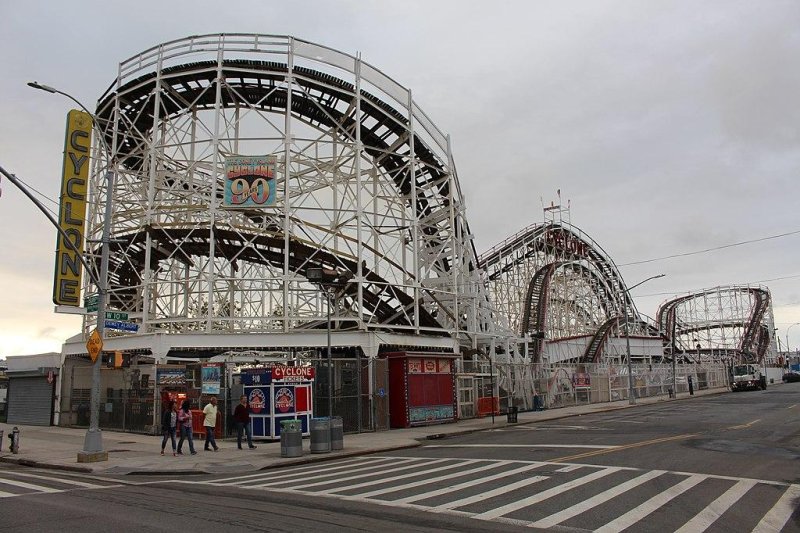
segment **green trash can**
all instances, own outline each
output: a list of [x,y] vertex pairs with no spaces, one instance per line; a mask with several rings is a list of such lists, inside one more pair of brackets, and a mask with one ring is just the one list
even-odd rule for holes
[[284,420],[280,422],[281,428],[280,436],[281,452],[281,457],[300,457],[303,455],[302,442],[302,426],[300,420]]

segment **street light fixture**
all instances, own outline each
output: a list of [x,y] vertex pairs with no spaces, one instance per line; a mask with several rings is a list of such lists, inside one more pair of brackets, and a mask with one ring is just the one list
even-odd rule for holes
[[789,356],[790,352],[789,335],[789,331],[793,326],[800,325],[800,322],[796,322],[788,326],[786,332],[786,345],[787,359]]
[[[96,330],[102,340],[104,336],[104,328],[108,281],[109,257],[111,214],[113,197],[114,172],[109,168],[105,175],[106,183],[106,197],[101,244],[101,269],[99,277],[91,276],[97,287],[98,295]],[[92,384],[90,400],[90,424],[85,435],[83,451],[78,452],[78,462],[94,462],[108,460],[108,455],[103,446],[102,433],[99,427],[100,382],[100,369],[102,362],[102,358],[99,354],[92,366]],[[30,82],[26,84],[32,88],[50,93],[63,95],[75,103],[90,116],[97,133],[96,137],[102,144],[110,166],[112,158],[112,153],[104,139],[95,115],[88,110],[81,102],[69,94],[52,87],[35,82]]]
[[[629,388],[629,405],[635,405],[634,387],[632,371],[629,323],[627,309],[627,298],[624,298],[623,305],[623,317],[625,324],[626,348]],[[667,274],[662,273],[645,279],[628,288],[624,289],[624,295],[630,296],[629,292],[635,288],[650,280],[663,277]]]

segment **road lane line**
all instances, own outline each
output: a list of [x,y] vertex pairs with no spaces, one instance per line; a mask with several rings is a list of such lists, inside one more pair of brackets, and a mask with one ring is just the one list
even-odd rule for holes
[[427,448],[509,448],[569,448],[592,449],[599,449],[603,450],[620,448],[622,446],[616,445],[591,445],[569,444],[488,444],[451,444],[449,445],[429,445],[424,447]]
[[475,468],[467,469],[444,475],[390,487],[351,495],[356,497],[369,498],[384,494],[431,484],[450,479],[461,477],[507,465],[511,461],[499,461],[487,465],[483,465]]
[[449,502],[432,508],[438,510],[449,510],[485,500],[544,480],[549,479],[547,476],[533,476],[532,478],[525,479],[478,494]]
[[433,490],[420,494],[413,495],[402,499],[392,500],[393,503],[398,503],[403,504],[439,496],[443,494],[452,493],[467,488],[482,484],[499,479],[526,472],[543,466],[546,463],[538,463],[524,466],[510,470],[468,481],[458,484],[440,489]]
[[[348,490],[376,485],[396,481],[413,477],[418,477],[427,474],[455,468],[460,468],[464,466],[473,464],[484,461],[479,459],[465,460],[461,463],[452,464],[422,471],[416,471],[409,473],[360,483],[353,485],[349,485],[325,491],[326,494],[334,494]],[[425,479],[430,481],[430,478]]]
[[696,436],[696,434],[684,434],[674,436],[637,442],[608,449],[603,449],[570,456],[566,456],[549,460],[549,462],[553,462],[555,463],[569,461],[576,459],[580,459],[629,449],[639,447],[679,440],[687,439]]
[[63,492],[63,489],[57,489],[49,487],[22,482],[5,478],[0,478],[0,484],[5,484],[14,486],[39,491],[37,492],[52,493]]
[[532,505],[553,497],[577,487],[581,486],[621,470],[616,467],[607,467],[580,478],[571,481],[528,497],[490,510],[479,514],[474,515],[474,518],[485,520],[490,520]]
[[588,499],[575,505],[534,522],[529,526],[546,529],[561,523],[591,509],[616,497],[667,472],[660,470],[654,470],[611,488]]
[[686,479],[653,497],[614,520],[595,530],[595,533],[617,533],[629,527],[643,519],[673,499],[708,478],[704,475],[693,475]]
[[795,510],[794,501],[800,497],[800,485],[790,485],[772,508],[766,514],[753,530],[753,533],[769,533],[780,532],[792,516]]
[[[289,487],[296,490],[301,490],[311,487],[353,480],[378,475],[405,470],[410,468],[425,467],[451,460],[452,459],[439,459],[422,463],[407,464],[408,460],[403,466],[399,466],[394,468],[384,469],[377,472],[374,471],[340,478],[328,479],[323,481],[293,486]],[[432,470],[425,469],[412,472],[412,475],[421,475]],[[268,485],[272,488],[278,488],[272,483]],[[457,465],[448,465],[449,469]],[[473,463],[479,460],[472,460]]]
[[794,404],[792,405],[787,407],[787,409],[791,409],[797,406],[799,404]]
[[[373,471],[378,470],[373,473],[380,473],[380,469],[386,466],[390,466],[406,465],[420,460],[415,458],[408,458],[391,461],[389,464],[385,461],[356,465],[357,467],[350,465],[334,468],[326,468],[322,467],[317,469],[295,474],[293,473],[284,476],[276,477],[274,471],[257,480],[250,479],[239,482],[235,482],[227,483],[227,485],[235,485],[243,487],[255,487],[270,486],[277,487],[282,485],[296,483],[298,480],[303,481],[311,477],[316,480],[338,476],[342,474],[341,469],[346,474],[350,474],[356,472]],[[245,485],[248,483],[259,483],[256,485]],[[267,483],[260,482],[267,481]]]
[[754,480],[742,480],[735,484],[674,533],[701,533],[707,529],[725,512],[733,505],[753,487],[758,483]]
[[583,468],[587,465],[576,464],[566,466],[557,470],[556,471],[556,472],[563,473],[568,473],[581,468]]
[[740,429],[744,429],[748,428],[754,424],[758,423],[761,419],[756,419],[746,424],[745,424],[733,426],[728,427],[727,429],[732,429],[736,430]]

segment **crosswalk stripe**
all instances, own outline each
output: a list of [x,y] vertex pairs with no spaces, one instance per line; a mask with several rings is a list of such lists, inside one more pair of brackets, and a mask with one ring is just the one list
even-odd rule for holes
[[735,484],[674,533],[700,533],[708,528],[725,512],[757,483],[753,480],[742,480]]
[[796,499],[800,497],[800,485],[790,485],[786,490],[781,497],[762,519],[753,530],[754,533],[771,533],[781,531],[795,511],[794,503]]
[[458,468],[482,461],[477,459],[470,459],[456,464],[451,464],[423,471],[418,471],[386,478],[364,482],[353,485],[349,485],[326,491],[325,492],[329,494],[334,494],[345,491],[399,480],[404,479],[455,468]]
[[[379,472],[369,472],[337,479],[321,481],[312,483],[294,486],[291,487],[292,490],[300,490],[315,486],[326,485],[337,482],[349,481],[371,476],[378,474],[382,474],[406,470],[410,468],[423,467],[444,462],[451,459],[439,459],[420,463],[418,462],[414,464],[406,464],[394,468],[384,469]],[[431,470],[424,471],[418,471],[413,474],[415,475],[421,475]]]
[[14,476],[19,476],[40,479],[47,480],[59,483],[77,486],[87,488],[100,488],[107,487],[104,485],[99,485],[90,483],[82,482],[69,478],[65,478],[51,477],[32,474],[19,472],[14,472]]
[[509,464],[509,461],[499,461],[474,468],[462,470],[452,473],[432,478],[427,478],[422,480],[357,494],[352,495],[364,498],[369,498],[384,494],[439,482],[444,480],[456,478],[500,467]]
[[435,510],[453,509],[488,499],[544,480],[549,479],[547,476],[535,476],[525,479],[503,486],[475,495],[456,500],[434,507]]
[[282,475],[277,475],[274,471],[268,474],[264,474],[258,479],[250,479],[239,482],[228,482],[227,485],[234,485],[245,486],[246,483],[260,483],[267,480],[267,483],[252,485],[246,485],[253,488],[269,486],[276,487],[296,483],[298,479],[303,480],[313,477],[315,479],[328,478],[341,475],[341,471],[345,470],[347,474],[364,471],[378,469],[389,463],[395,465],[411,463],[418,460],[411,458],[391,461],[385,460],[359,464],[354,467],[350,464],[343,466],[330,467],[311,470],[296,474]]
[[649,472],[611,488],[575,505],[534,522],[531,526],[541,528],[548,528],[568,520],[616,497],[665,473],[667,471],[659,470],[655,470]]
[[633,509],[614,520],[597,529],[595,533],[611,533],[621,531],[634,524],[653,512],[673,499],[706,479],[706,475],[693,475],[655,496]]
[[0,484],[5,484],[28,489],[35,490],[39,492],[49,493],[62,492],[62,490],[44,486],[32,484],[15,480],[4,478],[0,478]]
[[[268,473],[263,472],[263,471],[256,474],[245,475],[219,479],[213,480],[216,483],[225,484],[225,482],[232,481],[243,480],[247,478],[254,478],[271,476],[273,477],[278,470],[273,470]],[[316,471],[320,469],[320,463],[293,468],[291,468],[291,474],[310,471]],[[362,463],[372,458],[358,457],[350,460],[340,461],[335,463],[336,466],[354,463]],[[204,480],[199,482],[192,482],[202,484],[206,483]]]
[[468,481],[455,485],[410,496],[397,500],[393,500],[394,503],[408,503],[438,496],[443,494],[450,493],[499,479],[512,476],[517,474],[526,472],[541,467],[544,463],[527,465],[514,469],[483,477],[474,480]]
[[476,515],[473,517],[484,520],[489,520],[512,512],[545,500],[572,489],[619,471],[620,469],[616,467],[607,467],[582,477],[533,495],[490,510]]
[[0,498],[4,498],[17,496],[21,494],[12,493],[1,491],[0,492]]

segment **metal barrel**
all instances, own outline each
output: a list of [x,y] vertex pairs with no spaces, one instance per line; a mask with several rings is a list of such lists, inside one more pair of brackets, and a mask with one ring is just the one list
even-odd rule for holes
[[310,449],[311,453],[325,453],[330,452],[331,448],[330,427],[330,420],[327,418],[312,418],[310,425]]
[[342,417],[337,416],[330,419],[330,446],[331,450],[343,450],[343,422]]
[[300,428],[293,425],[284,425],[282,421],[281,436],[280,434],[281,457],[302,457],[303,453],[302,440],[302,432]]

